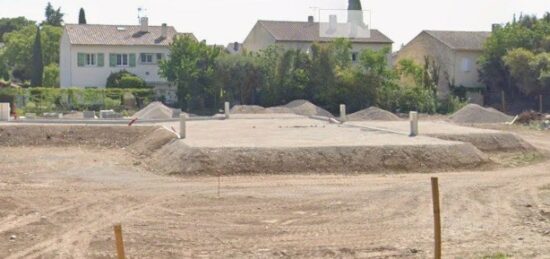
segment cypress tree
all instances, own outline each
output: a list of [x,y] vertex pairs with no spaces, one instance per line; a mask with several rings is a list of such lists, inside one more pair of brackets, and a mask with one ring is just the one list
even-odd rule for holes
[[360,0],[348,0],[348,10],[353,11],[351,10],[361,11],[362,9],[361,3]]
[[83,8],[81,8],[79,14],[79,24],[87,24],[86,18],[85,16],[85,12]]
[[43,63],[42,51],[41,44],[41,34],[40,27],[37,26],[37,31],[33,48],[32,57],[32,61],[31,82],[31,86],[35,87],[40,86],[42,85],[43,73],[44,68]]
[[[351,24],[362,26],[360,27],[365,27],[362,10],[361,1],[359,0],[348,0],[348,23],[353,23]],[[351,33],[353,34],[357,33],[355,31]]]

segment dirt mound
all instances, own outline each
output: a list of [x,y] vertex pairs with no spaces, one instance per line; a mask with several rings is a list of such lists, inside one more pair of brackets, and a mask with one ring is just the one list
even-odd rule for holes
[[116,147],[118,148],[125,147],[141,139],[154,131],[157,127],[147,126],[131,127],[125,126],[89,125],[84,126],[80,125],[13,125],[0,127],[0,146],[77,146],[81,145],[86,146]]
[[469,104],[449,117],[451,121],[457,123],[503,123],[511,121],[513,118],[495,109],[491,108],[485,108],[476,104]]
[[351,121],[367,121],[371,120],[384,121],[399,121],[400,119],[398,116],[388,111],[375,107],[369,107],[369,108],[361,110],[347,116],[347,119]]
[[131,144],[128,148],[129,151],[135,154],[140,155],[149,155],[153,152],[159,149],[173,140],[178,139],[177,135],[164,127],[160,127],[148,134],[134,143]]
[[277,148],[202,148],[190,147],[182,141],[172,141],[147,157],[148,164],[167,174],[174,175],[216,175],[222,171],[224,175],[257,174],[306,173],[318,173],[381,172],[391,171],[406,172],[422,172],[434,170],[449,170],[459,168],[473,168],[488,162],[488,157],[472,145],[468,143],[456,143],[449,145],[402,146],[329,147]]
[[260,114],[265,113],[265,108],[261,106],[255,105],[236,105],[232,107],[230,111],[233,114]]
[[331,113],[316,105],[306,100],[300,100],[295,100],[283,106],[290,109],[295,113],[295,114],[307,116],[315,116],[334,117]]
[[131,117],[136,118],[143,120],[157,120],[172,119],[174,116],[174,109],[171,108],[165,105],[160,102],[152,102],[144,108],[137,112]]

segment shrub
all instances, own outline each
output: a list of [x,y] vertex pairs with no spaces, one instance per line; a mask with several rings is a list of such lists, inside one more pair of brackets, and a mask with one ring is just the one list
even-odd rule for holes
[[146,82],[142,79],[136,75],[125,70],[121,70],[121,71],[115,73],[111,73],[107,79],[106,86],[108,88],[146,88],[147,86]]
[[44,68],[44,79],[43,83],[44,87],[59,87],[60,83],[59,82],[59,65],[55,64],[52,63]]

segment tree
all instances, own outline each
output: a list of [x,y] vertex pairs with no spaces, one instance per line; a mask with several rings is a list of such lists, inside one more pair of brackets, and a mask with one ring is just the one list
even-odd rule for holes
[[359,27],[365,28],[366,26],[364,23],[364,19],[360,0],[348,0],[348,23],[352,24],[355,27],[352,27],[352,37],[355,32],[356,34],[356,26],[361,26]]
[[3,37],[6,34],[10,32],[20,30],[27,26],[36,24],[33,20],[28,20],[24,17],[18,17],[16,18],[1,18],[0,21],[0,42],[4,42]]
[[32,61],[31,82],[31,86],[42,86],[43,78],[44,65],[43,62],[42,51],[40,27],[37,27],[37,28],[32,54]]
[[216,110],[220,103],[220,90],[215,80],[215,60],[220,54],[221,50],[217,47],[207,46],[205,41],[199,42],[188,36],[177,36],[170,45],[170,58],[160,62],[160,75],[169,81],[175,83],[178,88],[178,102],[180,107],[201,112],[207,109],[212,110]]
[[[33,25],[29,25],[19,30],[8,33],[4,35],[5,45],[3,53],[1,58],[12,73],[15,78],[23,81],[31,79],[32,63],[32,58],[33,48],[37,31],[37,26]],[[48,25],[44,25],[41,29],[41,37],[43,61],[44,65],[48,65],[54,63],[59,63],[59,56],[60,40],[62,33],[62,28]]]
[[85,12],[83,8],[80,8],[79,15],[79,22],[77,23],[82,24],[87,24],[85,13]]
[[44,68],[44,79],[43,86],[46,87],[59,87],[60,83],[59,74],[59,65],[55,64],[52,63]]
[[62,26],[63,22],[63,18],[64,14],[61,12],[61,8],[60,6],[57,10],[53,8],[53,7],[49,1],[45,9],[45,19],[42,24],[45,25],[58,26],[58,27]]
[[517,48],[509,51],[503,58],[504,62],[509,70],[512,77],[522,93],[531,96],[541,94],[548,87],[547,74],[550,73],[550,53],[544,52],[537,54],[522,48]]
[[[492,92],[503,90],[507,95],[517,97],[510,100],[515,100],[520,99],[525,96],[525,92],[517,79],[513,79],[509,67],[505,63],[504,58],[509,52],[509,50],[521,48],[532,52],[535,54],[542,52],[548,51],[550,30],[550,13],[546,13],[542,18],[538,19],[534,16],[526,16],[522,15],[517,19],[495,29],[487,40],[484,47],[483,53],[478,62],[480,66],[480,79]],[[521,54],[518,51],[514,54]]]

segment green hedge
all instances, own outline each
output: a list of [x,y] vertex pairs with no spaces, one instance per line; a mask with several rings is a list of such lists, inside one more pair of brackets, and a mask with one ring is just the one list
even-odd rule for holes
[[123,111],[128,109],[124,105],[124,95],[128,96],[131,94],[136,100],[137,108],[141,108],[154,100],[154,93],[152,89],[133,89],[127,88],[123,89],[117,88],[100,89],[92,88],[29,88],[2,88],[0,91],[0,96],[14,97],[19,113],[35,113],[40,114],[46,112],[82,111],[89,110],[113,109],[119,111]]

